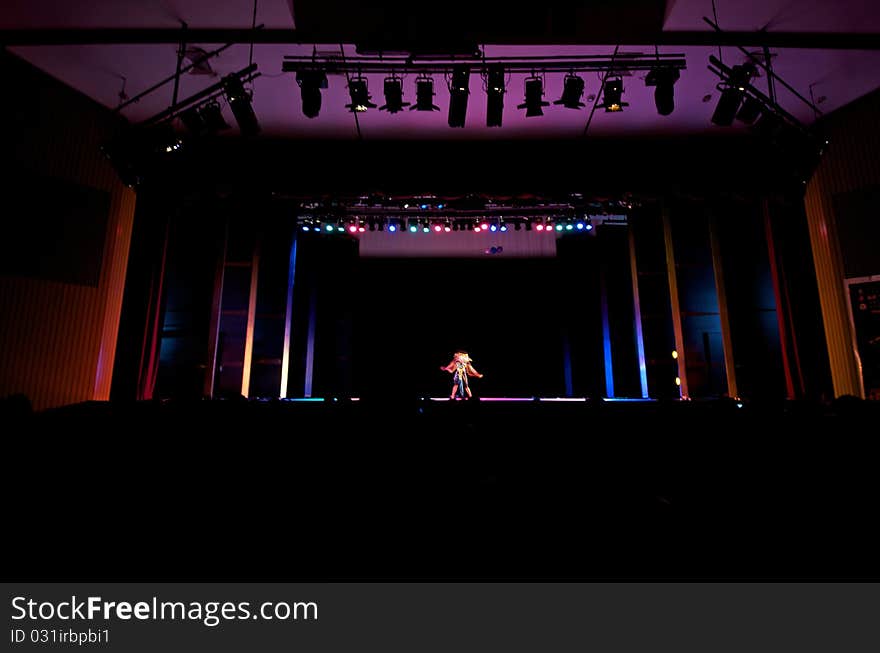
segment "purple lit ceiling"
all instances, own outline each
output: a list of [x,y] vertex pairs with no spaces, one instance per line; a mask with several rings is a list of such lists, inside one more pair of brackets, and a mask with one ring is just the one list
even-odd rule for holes
[[[527,118],[515,105],[522,103],[525,74],[509,75],[502,128],[486,128],[486,103],[479,76],[472,75],[466,128],[452,130],[447,124],[448,93],[442,78],[435,75],[437,113],[406,111],[393,115],[372,110],[358,116],[362,136],[367,139],[403,139],[576,138],[583,134],[589,111],[549,106],[542,117]],[[0,29],[89,28],[176,28],[182,19],[192,28],[250,28],[254,3],[250,0],[228,0],[222,4],[208,0],[92,0],[87,6],[55,0],[5,0]],[[123,84],[129,98],[174,72],[176,44],[121,45],[11,46],[13,52],[107,107],[116,107]],[[357,139],[354,116],[343,107],[349,101],[344,76],[331,74],[319,117],[304,118],[294,74],[280,72],[284,55],[309,55],[316,49],[356,54],[352,38],[344,45],[323,43],[294,45],[255,44],[252,54],[262,76],[254,82],[254,108],[265,134],[296,138]],[[709,122],[718,98],[717,79],[707,68],[709,54],[719,55],[715,47],[663,45],[659,52],[685,54],[687,65],[675,87],[675,112],[666,118],[656,113],[652,88],[645,87],[642,71],[624,79],[626,110],[616,115],[597,111],[588,133],[600,137],[688,134],[732,131],[743,127],[719,128]],[[879,33],[880,4],[866,0],[819,0],[796,3],[787,0],[716,0],[718,23],[729,31]],[[835,110],[880,86],[880,51],[797,49],[771,48],[775,71],[802,95],[815,98],[823,113]],[[294,28],[294,13],[304,22],[337,11],[340,33],[355,35],[359,14],[341,12],[342,0],[302,0],[291,7],[288,0],[259,0],[256,22],[270,29]],[[661,21],[664,31],[711,31],[701,18],[713,14],[710,0],[680,0],[663,3],[635,0],[622,5],[641,9],[643,19],[629,36]],[[187,97],[248,64],[250,45],[239,43],[210,61],[216,75],[184,75],[179,97]],[[612,55],[614,45],[496,45],[484,45],[485,56]],[[171,99],[171,84],[122,111],[134,123],[167,109]],[[565,33],[567,43],[584,30],[557,30],[519,38],[521,26],[502,21],[498,38],[520,43],[546,41],[555,33]],[[780,105],[806,123],[815,120],[812,111],[783,88],[777,87]],[[545,99],[552,102],[561,96],[563,73],[546,74]],[[746,56],[734,47],[721,48],[722,60],[729,65],[743,62]],[[382,74],[368,76],[373,101],[382,105]],[[597,93],[600,81],[596,73],[582,73],[586,81],[585,97]],[[653,54],[653,44],[621,46],[621,52]],[[415,101],[414,75],[404,80],[405,100]],[[625,12],[601,20],[625,20]],[[759,89],[766,89],[766,78],[754,82]],[[198,43],[207,51],[217,44]],[[236,124],[226,107],[227,122]]]

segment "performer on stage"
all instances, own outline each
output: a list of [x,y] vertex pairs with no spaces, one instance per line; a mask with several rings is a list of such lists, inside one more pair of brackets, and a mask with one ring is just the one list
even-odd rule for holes
[[477,378],[482,378],[483,374],[478,373],[472,365],[472,360],[467,353],[459,351],[455,353],[452,361],[446,366],[439,368],[443,371],[453,373],[453,385],[449,400],[454,400],[457,396],[463,399],[470,399],[472,395],[468,382],[469,374]]

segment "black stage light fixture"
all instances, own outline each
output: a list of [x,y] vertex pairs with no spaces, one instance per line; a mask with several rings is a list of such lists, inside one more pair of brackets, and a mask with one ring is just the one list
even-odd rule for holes
[[200,107],[192,107],[179,114],[181,121],[187,129],[193,136],[200,137],[212,135],[229,127],[222,115],[220,105],[215,101],[211,101]]
[[607,80],[604,87],[603,102],[600,107],[604,108],[606,112],[620,112],[630,104],[622,102],[623,84],[623,79],[619,77]]
[[238,124],[241,134],[246,137],[253,136],[260,132],[260,127],[252,107],[252,100],[250,94],[246,91],[240,78],[231,74],[223,80],[227,100],[231,110]]
[[302,107],[303,114],[309,118],[314,118],[318,116],[320,112],[322,101],[321,89],[328,89],[328,82],[325,72],[318,70],[298,70],[296,76],[296,80],[301,89]]
[[487,107],[487,127],[501,127],[503,118],[503,98],[505,91],[505,73],[502,64],[493,64],[488,67],[486,79]]
[[559,100],[555,101],[554,104],[560,104],[567,108],[574,109],[578,109],[585,106],[581,101],[585,87],[585,81],[580,77],[573,74],[567,74],[564,79],[564,86],[562,96]]
[[403,101],[403,96],[402,79],[393,75],[384,79],[383,89],[385,100],[385,104],[379,107],[379,111],[387,111],[392,114],[402,111],[404,106],[409,106],[410,103]]
[[736,119],[750,125],[755,123],[755,122],[761,114],[763,106],[762,102],[756,98],[750,96],[745,98],[743,103],[736,115]]
[[448,123],[450,127],[464,127],[467,110],[469,91],[469,79],[470,71],[468,67],[463,65],[458,65],[453,68],[451,80],[448,86],[450,94],[450,100],[448,118]]
[[371,97],[368,91],[367,79],[363,77],[358,77],[349,80],[348,87],[351,100],[350,104],[344,105],[352,112],[365,112],[369,108],[374,108],[377,106],[370,101]]
[[434,88],[434,83],[432,78],[428,77],[417,77],[416,82],[417,93],[416,104],[409,110],[428,111],[440,111],[439,107],[433,104]]
[[203,120],[208,133],[214,133],[225,130],[231,127],[225,120],[223,116],[220,104],[214,100],[204,104],[200,110],[200,115]]
[[197,137],[203,136],[207,133],[207,129],[204,118],[200,112],[198,107],[192,107],[182,112],[179,116],[182,123],[191,134]]
[[241,134],[248,137],[253,136],[260,132],[260,127],[252,106],[252,99],[239,77],[230,75],[224,79],[224,86],[227,102],[238,124]]
[[679,70],[674,68],[666,67],[656,67],[649,72],[645,79],[646,86],[654,86],[655,90],[654,95],[656,108],[659,115],[666,116],[670,115],[674,109],[674,85],[680,76]]
[[744,94],[749,81],[756,71],[755,67],[751,64],[735,65],[731,70],[729,79],[721,85],[722,89],[721,97],[711,119],[712,123],[721,126],[730,126],[734,119],[743,100]]
[[541,77],[537,76],[533,76],[525,79],[525,102],[516,108],[521,109],[526,108],[526,117],[543,116],[543,106],[549,106],[549,102],[543,100],[543,81]]

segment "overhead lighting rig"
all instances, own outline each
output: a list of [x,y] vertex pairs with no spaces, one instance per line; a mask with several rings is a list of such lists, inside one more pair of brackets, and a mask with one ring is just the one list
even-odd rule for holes
[[472,74],[487,73],[494,66],[502,66],[505,73],[531,73],[536,70],[546,73],[605,72],[612,71],[618,74],[640,71],[649,71],[658,67],[680,70],[686,69],[685,54],[663,54],[632,52],[620,52],[615,55],[589,55],[550,57],[533,56],[473,57],[444,57],[440,56],[420,57],[405,54],[389,55],[364,55],[340,57],[331,54],[300,56],[293,55],[283,57],[282,71],[295,73],[300,70],[319,67],[327,74],[365,75],[370,74],[413,74],[417,76],[448,75],[455,71],[467,71]]

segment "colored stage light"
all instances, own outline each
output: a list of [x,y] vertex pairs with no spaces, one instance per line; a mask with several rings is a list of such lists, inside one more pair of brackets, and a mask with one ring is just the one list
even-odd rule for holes
[[388,231],[392,233],[395,233],[397,230],[397,228],[395,224],[390,224],[388,227]]
[[669,67],[658,67],[651,70],[645,79],[646,86],[655,86],[655,91],[654,96],[655,100],[655,104],[658,114],[664,116],[670,115],[674,109],[674,85],[680,76],[679,70]]
[[488,229],[489,227],[487,223],[481,223],[480,226],[483,231],[489,230]]
[[356,233],[358,230],[357,226],[353,224],[348,227],[349,232],[354,233]]
[[384,79],[384,89],[385,104],[379,107],[379,111],[387,111],[392,114],[402,111],[404,106],[409,106],[410,103],[403,101],[402,79],[396,76],[392,76]]
[[535,225],[535,229],[538,231],[542,231],[544,230],[544,226],[542,223],[538,223]]
[[302,111],[305,116],[311,119],[317,117],[320,113],[322,102],[322,98],[321,89],[328,89],[328,83],[326,75],[323,71],[315,70],[299,70],[296,75],[296,80],[301,89]]
[[593,224],[588,222],[585,226],[585,228],[588,232],[589,231],[593,230]]
[[465,123],[469,92],[469,77],[470,73],[469,68],[465,65],[458,65],[453,68],[451,80],[449,84],[450,100],[448,116],[448,123],[450,127],[464,127]]
[[434,88],[434,83],[432,78],[428,77],[420,77],[416,79],[417,94],[416,103],[410,110],[427,111],[440,111],[439,107],[433,104]]
[[325,227],[326,231],[331,232],[332,232],[334,228],[333,225],[329,224],[328,223]]
[[582,230],[586,227],[585,226],[584,222],[580,221],[576,223],[576,226],[577,230]]
[[518,105],[517,109],[526,109],[526,117],[543,116],[543,107],[549,106],[549,102],[543,100],[544,91],[543,90],[543,81],[541,77],[535,76],[525,79],[525,100],[523,104]]
[[565,230],[569,231],[572,230],[573,230],[573,225],[569,223],[565,225]]
[[225,92],[228,104],[237,122],[242,135],[248,137],[256,135],[261,130],[252,106],[252,99],[250,94],[246,91],[240,78],[231,74],[224,79]]
[[495,232],[496,232],[498,228],[496,224],[492,224],[489,228],[490,231],[494,233]]
[[501,127],[503,118],[503,98],[505,91],[505,74],[503,66],[499,64],[489,65],[486,77],[487,109],[487,127]]
[[365,112],[369,108],[374,108],[377,106],[370,101],[371,97],[368,91],[367,78],[359,77],[350,80],[348,85],[351,103],[344,106],[352,112]]
[[438,224],[434,226],[434,231],[439,233],[440,232],[442,231],[442,226]]
[[409,231],[412,233],[418,232],[417,231],[417,225],[413,224],[412,223],[409,227]]
[[562,231],[563,229],[563,225],[561,224],[557,224],[555,227],[556,231]]
[[731,126],[743,100],[744,94],[752,76],[756,73],[756,69],[752,64],[735,65],[731,70],[729,79],[724,84],[720,99],[711,119],[712,123],[721,126]]
[[562,96],[559,100],[555,101],[554,104],[561,104],[567,108],[578,109],[586,106],[580,101],[584,92],[585,84],[584,80],[578,76],[573,74],[565,75],[564,82],[564,88]]
[[603,102],[600,107],[604,108],[606,112],[621,112],[623,108],[629,106],[629,103],[622,102],[623,82],[622,78],[614,78],[606,81],[604,89]]

